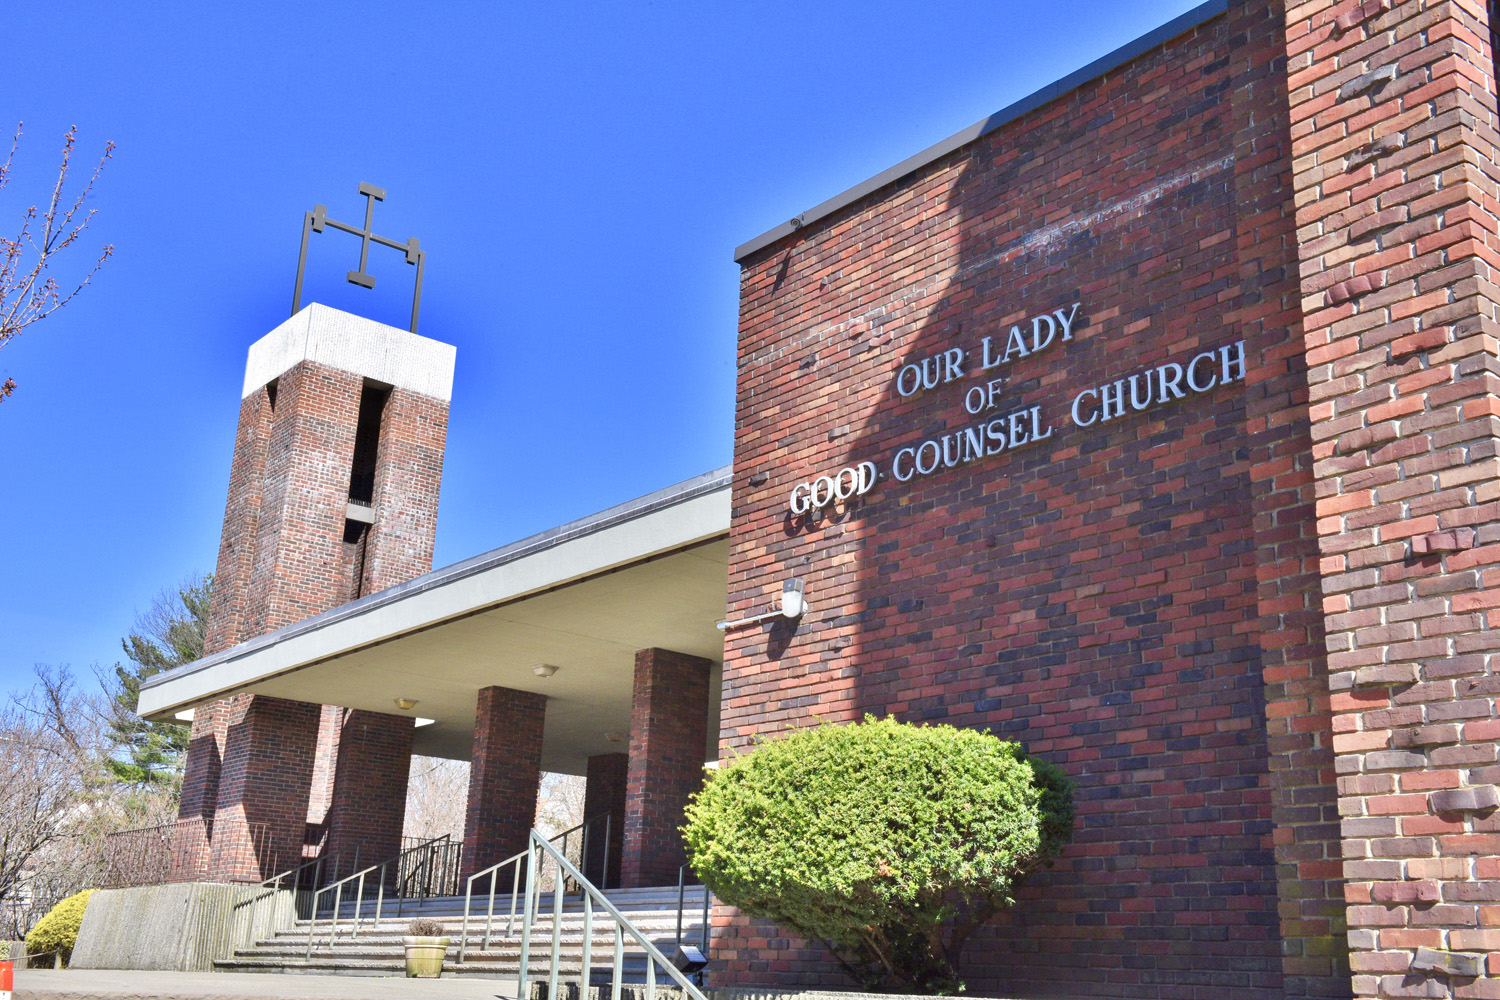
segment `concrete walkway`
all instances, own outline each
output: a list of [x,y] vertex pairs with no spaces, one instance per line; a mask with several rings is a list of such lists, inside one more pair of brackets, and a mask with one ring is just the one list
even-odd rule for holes
[[284,975],[228,973],[91,970],[16,970],[14,974],[14,1000],[491,1000],[517,997],[514,979],[449,978],[434,980],[397,978]]

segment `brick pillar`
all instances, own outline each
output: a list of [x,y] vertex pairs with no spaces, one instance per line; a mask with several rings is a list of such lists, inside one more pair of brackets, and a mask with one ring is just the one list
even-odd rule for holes
[[525,849],[535,818],[540,779],[542,744],[547,699],[544,695],[493,686],[478,691],[465,828],[464,875],[472,874]]
[[[212,609],[205,639],[205,653],[217,652],[240,642],[261,501],[261,487],[273,412],[273,394],[263,387],[242,398],[215,580]],[[194,712],[179,809],[179,824],[174,847],[175,863],[183,866],[185,875],[205,871],[210,859],[208,845],[217,801],[228,701],[199,706]]]
[[358,710],[344,710],[337,745],[336,766],[327,818],[328,837],[325,857],[339,857],[338,871],[353,872],[359,867],[392,858],[400,851],[414,730],[413,718]]
[[196,708],[190,730],[190,739],[184,763],[184,774],[180,797],[179,821],[175,828],[172,858],[174,880],[192,880],[206,872],[210,864],[210,844],[225,742],[228,702],[216,702]]
[[[214,653],[423,574],[431,568],[454,357],[450,347],[313,303],[253,345],[249,351],[205,651]],[[226,717],[254,720],[255,712],[237,702],[198,707],[185,773],[178,853],[186,867],[203,862],[202,832],[212,827],[215,810],[239,804],[222,786]],[[365,785],[382,785],[410,746],[409,733],[388,750],[391,760],[372,750],[377,769],[365,782],[352,777],[335,787],[337,748],[332,722],[343,720],[342,708],[324,707],[326,725],[315,756],[313,793],[297,792],[308,811],[276,837],[283,847],[298,840],[296,856],[279,859],[288,866],[299,858],[306,824],[320,825],[344,791],[360,796]],[[343,809],[348,817],[363,814],[369,804],[356,800]],[[348,517],[350,501],[369,510],[373,517]],[[395,354],[408,360],[402,371],[392,371],[386,360]],[[228,843],[221,853],[225,859],[242,852],[239,843]],[[247,790],[254,781],[240,773],[236,787]]]
[[337,706],[325,705],[321,707],[319,727],[307,817],[308,844],[320,846],[326,842],[328,813],[332,801],[339,740],[346,710]]
[[299,864],[317,739],[320,706],[266,696],[238,695],[224,703],[224,747],[214,819],[209,880],[221,882],[255,882]]
[[[1231,92],[1235,149],[1234,200],[1238,208],[1235,235],[1240,284],[1225,317],[1246,341],[1245,433],[1240,446],[1246,448],[1251,485],[1259,622],[1256,635],[1263,683],[1268,781],[1272,810],[1266,845],[1274,850],[1283,993],[1289,997],[1349,997],[1350,987],[1340,836],[1314,495],[1307,380],[1300,307],[1295,207],[1291,193],[1291,143],[1284,72],[1241,71]],[[1271,3],[1244,3],[1231,6],[1226,30],[1245,39],[1248,66],[1275,66],[1286,44],[1282,7]]]
[[583,872],[588,879],[601,888],[618,888],[620,880],[629,758],[624,752],[590,756],[587,762],[584,814],[585,820],[592,821],[597,817],[609,816],[608,823],[602,820],[590,828],[588,856],[584,859]]
[[702,786],[707,734],[710,660],[661,649],[647,649],[636,652],[629,751],[624,843],[621,870],[623,887],[675,885],[680,867],[686,860],[680,828],[688,797]]
[[429,572],[432,567],[439,497],[444,460],[449,407],[447,402],[397,387],[392,390],[382,420],[373,499],[376,529],[369,534],[361,593],[375,593]]
[[1496,796],[1499,680],[1491,653],[1500,647],[1500,329],[1492,268],[1500,259],[1496,205],[1496,103],[1487,5],[1479,2],[1311,0],[1286,7],[1291,130],[1325,615],[1354,993],[1361,997],[1490,997],[1500,993],[1472,976],[1499,973],[1500,827]]

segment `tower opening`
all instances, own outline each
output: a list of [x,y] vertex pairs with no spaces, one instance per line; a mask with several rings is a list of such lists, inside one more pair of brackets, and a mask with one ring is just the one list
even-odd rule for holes
[[356,426],[354,447],[348,493],[351,502],[367,506],[372,504],[381,425],[383,421],[385,407],[390,395],[389,386],[366,379],[362,390]]

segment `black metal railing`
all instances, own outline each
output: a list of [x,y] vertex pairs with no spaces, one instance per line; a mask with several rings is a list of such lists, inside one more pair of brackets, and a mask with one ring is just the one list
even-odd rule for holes
[[[691,865],[685,864],[679,867],[677,903],[676,932],[676,946],[679,951],[683,944],[683,931],[685,907],[686,876],[692,873]],[[701,939],[699,950],[703,958],[707,960],[709,953],[711,906],[711,891],[705,883],[702,887]],[[694,977],[699,986],[703,986],[703,976],[701,972]]]
[[[105,863],[99,884],[102,888],[118,888],[174,882],[204,880],[209,873],[211,829],[203,818],[195,817],[149,827],[112,833],[106,838]],[[271,830],[267,824],[247,823],[249,847],[261,870],[275,870],[278,860],[272,848]]]

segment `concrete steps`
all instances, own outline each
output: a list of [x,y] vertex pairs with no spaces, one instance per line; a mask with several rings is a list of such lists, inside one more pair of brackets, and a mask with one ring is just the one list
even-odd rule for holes
[[[350,976],[391,976],[404,972],[404,948],[401,941],[411,920],[419,917],[440,920],[451,940],[444,975],[513,978],[519,966],[521,918],[518,913],[513,934],[506,937],[510,903],[508,891],[504,897],[497,895],[490,948],[484,949],[484,901],[476,900],[467,935],[465,961],[459,965],[460,933],[464,903],[462,896],[403,902],[398,917],[394,905],[383,905],[380,921],[374,921],[374,901],[366,901],[357,938],[353,932],[354,904],[341,905],[337,937],[329,944],[330,914],[325,914],[316,922],[303,920],[214,964],[217,971]],[[606,897],[670,959],[676,945],[677,892],[675,887],[607,891]],[[583,914],[580,898],[564,896],[558,969],[560,974],[577,976],[581,969]],[[552,929],[552,896],[543,894],[540,916],[533,923],[529,964],[532,975],[550,972]],[[614,922],[596,907],[591,962],[595,979],[608,973],[614,950]],[[690,887],[684,898],[683,942],[698,945],[702,932],[702,887]],[[645,951],[626,938],[623,982],[644,982]],[[314,941],[310,959],[308,955],[309,933]]]

